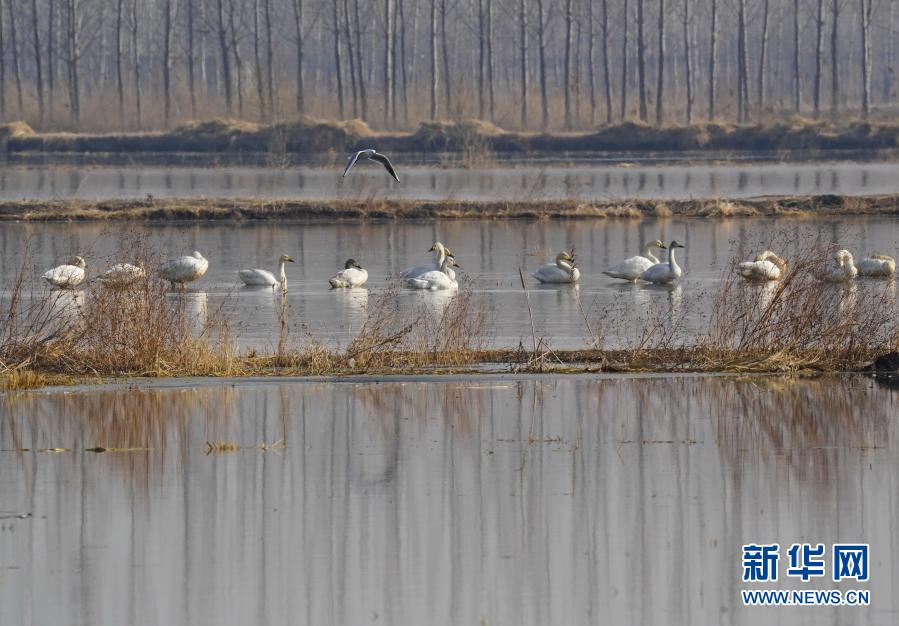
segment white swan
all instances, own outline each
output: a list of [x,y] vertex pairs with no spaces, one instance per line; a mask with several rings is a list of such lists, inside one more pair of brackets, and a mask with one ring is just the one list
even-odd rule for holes
[[667,247],[659,240],[647,244],[644,248],[644,256],[639,255],[630,257],[618,264],[602,272],[604,274],[613,278],[631,281],[636,281],[640,276],[644,272],[661,261],[651,252],[653,248],[665,249]]
[[444,263],[444,259],[448,256],[452,257],[453,253],[440,242],[435,242],[428,251],[434,253],[434,261],[430,262],[407,269],[401,272],[400,277],[404,279],[417,277],[427,272],[436,271],[440,271]]
[[686,247],[678,241],[672,241],[668,247],[668,263],[658,263],[641,274],[639,279],[646,282],[657,284],[666,284],[674,281],[682,275],[682,270],[678,265],[675,258],[675,249]]
[[279,274],[277,278],[273,273],[262,269],[247,269],[238,271],[239,277],[244,284],[248,286],[268,286],[273,288],[279,285],[284,289],[286,288],[286,280],[285,263],[295,261],[288,255],[281,255],[278,260],[279,266]]
[[144,269],[138,266],[127,263],[120,263],[112,266],[105,272],[96,278],[105,285],[115,287],[122,287],[127,286],[144,277],[145,273]]
[[368,278],[368,273],[356,260],[351,258],[346,261],[344,269],[339,271],[334,277],[328,280],[332,288],[337,288],[358,287],[364,285]]
[[883,254],[874,254],[869,257],[864,258],[859,261],[857,265],[858,275],[868,277],[890,277],[894,274],[896,264],[894,258]]
[[557,255],[554,263],[548,263],[540,266],[531,276],[542,283],[577,283],[581,274],[574,264],[574,258],[568,251],[562,251]]
[[453,267],[458,267],[453,256],[445,256],[440,270],[434,270],[426,272],[416,277],[410,277],[405,279],[405,284],[410,287],[416,289],[443,290],[454,289],[458,287]]
[[833,254],[833,264],[829,264],[818,276],[818,279],[829,282],[847,282],[857,277],[858,271],[854,264],[853,257],[849,251],[842,249]]
[[766,249],[756,257],[754,261],[741,262],[737,266],[737,272],[745,278],[752,280],[779,280],[786,273],[786,262],[773,252]]
[[42,276],[48,283],[57,288],[70,289],[75,287],[84,281],[86,262],[81,256],[74,256],[68,263],[53,268],[45,272]]
[[201,253],[194,251],[192,255],[179,257],[168,261],[159,267],[159,274],[174,285],[176,284],[180,285],[197,280],[205,274],[208,268],[208,260],[203,257]]

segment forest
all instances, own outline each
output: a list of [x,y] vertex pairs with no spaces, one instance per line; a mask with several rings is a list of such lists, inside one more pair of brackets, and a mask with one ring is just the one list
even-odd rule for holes
[[326,119],[362,118],[372,129],[409,129],[426,120],[476,118],[519,131],[581,131],[630,120],[656,125],[681,125],[709,120],[739,123],[763,123],[798,115],[817,119],[886,118],[896,110],[897,0],[445,0],[0,0],[0,121],[23,120],[38,131],[128,131],[170,128],[186,121],[224,116],[265,123],[309,115]]

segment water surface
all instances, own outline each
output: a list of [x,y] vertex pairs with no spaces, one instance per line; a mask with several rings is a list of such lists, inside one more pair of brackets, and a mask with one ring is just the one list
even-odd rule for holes
[[[243,289],[236,272],[244,267],[272,269],[279,254],[291,254],[297,262],[288,266],[289,319],[293,341],[314,339],[345,347],[401,270],[432,258],[427,250],[436,239],[450,245],[463,269],[460,274],[491,314],[488,335],[494,346],[528,345],[532,341],[527,305],[518,275],[519,267],[524,272],[537,333],[554,348],[584,348],[590,336],[583,318],[586,310],[593,331],[602,326],[608,346],[633,344],[644,321],[669,313],[683,321],[687,331],[695,334],[706,329],[714,298],[732,258],[749,259],[768,247],[788,255],[801,242],[839,243],[861,256],[879,251],[899,257],[899,219],[873,216],[861,218],[700,220],[696,219],[566,221],[435,221],[307,223],[234,222],[126,225],[119,223],[4,223],[0,230],[0,276],[5,277],[0,305],[8,303],[8,288],[27,247],[35,265],[32,283],[38,296],[47,292],[39,273],[79,253],[87,259],[89,277],[104,270],[112,263],[131,260],[134,238],[148,240],[165,256],[201,251],[210,261],[209,272],[183,296],[189,311],[201,320],[220,310],[228,314],[240,346],[268,349],[277,343],[279,299],[268,289]],[[640,251],[641,243],[657,239],[678,239],[687,246],[677,254],[685,275],[672,287],[637,285],[609,279],[601,271]],[[528,275],[563,248],[574,246],[582,276],[580,286],[540,286]],[[331,290],[327,281],[350,256],[360,261],[371,275],[366,289]],[[448,294],[397,289],[392,296],[406,312],[422,308],[439,312],[448,304]],[[853,290],[883,291],[894,303],[896,284],[879,281],[858,281]]]
[[[0,623],[89,625],[390,624],[760,624],[895,624],[899,572],[897,392],[862,378],[798,381],[754,377],[532,378],[408,379],[343,383],[271,380],[223,385],[173,381],[156,388],[89,389],[8,394],[0,397]],[[814,609],[746,609],[740,604],[741,545],[755,541],[871,543],[870,608]],[[782,577],[775,587],[832,588],[830,580],[807,584]],[[239,451],[207,454],[206,442],[233,442]],[[139,452],[86,452],[95,446],[153,449]]]
[[408,166],[398,159],[396,165],[403,183],[395,184],[378,164],[360,163],[347,178],[341,178],[343,162],[327,168],[304,166],[282,168],[227,166],[216,168],[194,166],[172,167],[135,166],[111,167],[32,165],[0,167],[0,200],[46,200],[208,196],[219,197],[329,199],[382,197],[419,200],[523,201],[564,199],[605,200],[627,199],[684,200],[695,198],[747,198],[763,196],[836,194],[849,195],[899,194],[899,162],[838,162],[792,163],[760,162],[663,164],[643,163],[611,164],[599,161],[593,164],[510,165],[502,163],[468,169],[454,167]]

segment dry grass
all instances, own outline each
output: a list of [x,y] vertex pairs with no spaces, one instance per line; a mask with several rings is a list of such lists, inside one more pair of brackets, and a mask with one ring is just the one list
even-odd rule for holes
[[154,221],[193,219],[214,220],[320,219],[324,220],[345,219],[567,219],[650,218],[675,216],[717,218],[758,217],[802,217],[840,215],[899,215],[899,196],[853,196],[792,196],[746,200],[722,201],[717,199],[673,201],[586,201],[575,198],[564,200],[529,199],[481,202],[453,200],[417,201],[375,197],[352,199],[315,200],[271,199],[215,199],[205,198],[78,201],[0,201],[0,220],[52,221],[65,220],[131,220]]

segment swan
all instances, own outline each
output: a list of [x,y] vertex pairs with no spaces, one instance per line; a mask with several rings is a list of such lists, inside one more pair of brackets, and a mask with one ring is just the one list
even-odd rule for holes
[[440,242],[435,242],[427,252],[434,252],[435,257],[434,261],[403,270],[399,276],[404,279],[417,277],[427,272],[436,271],[440,271],[443,265],[445,257],[453,255],[452,251]]
[[895,271],[895,261],[892,257],[882,254],[874,254],[869,257],[864,258],[860,260],[857,266],[858,275],[868,277],[891,277]]
[[557,255],[554,263],[548,263],[540,266],[531,276],[542,283],[575,283],[579,280],[580,274],[579,270],[575,267],[574,258],[568,251],[562,251]]
[[286,288],[286,282],[285,263],[295,261],[288,255],[281,255],[278,260],[279,266],[279,274],[277,278],[273,273],[262,269],[247,269],[238,271],[239,278],[247,286],[268,286],[273,288],[279,285],[284,289]]
[[668,247],[668,263],[658,263],[642,273],[639,278],[642,281],[657,284],[666,284],[674,281],[682,275],[682,270],[678,265],[675,258],[675,250],[678,248],[685,248],[685,246],[677,241],[672,241]]
[[75,287],[84,281],[86,262],[81,256],[74,256],[68,263],[53,268],[45,272],[42,276],[45,280],[53,286],[58,288],[69,289]]
[[818,276],[818,279],[829,282],[847,282],[857,277],[858,271],[855,267],[852,254],[847,250],[843,249],[836,252],[833,256],[834,263],[827,266]]
[[333,277],[329,281],[332,288],[358,287],[364,285],[368,278],[368,272],[353,258],[346,260],[345,269],[341,270]]
[[741,262],[737,266],[738,273],[745,278],[753,280],[778,280],[786,273],[786,262],[773,252],[766,250],[759,254],[754,261]]
[[410,287],[416,289],[443,290],[454,289],[458,287],[453,267],[459,267],[453,256],[446,255],[444,259],[440,270],[434,270],[426,272],[416,277],[410,277],[405,279],[405,284]]
[[159,274],[174,285],[177,284],[182,286],[186,283],[197,280],[205,274],[208,268],[208,260],[202,256],[201,252],[195,251],[189,256],[184,256],[169,260],[159,268]]
[[631,281],[636,281],[642,273],[661,261],[652,253],[652,248],[667,249],[660,239],[648,244],[644,248],[644,256],[639,255],[630,257],[618,264],[602,272],[604,274],[613,278]]
[[143,268],[127,263],[120,263],[112,266],[105,272],[96,278],[106,286],[121,287],[127,286],[145,276],[145,272]]

